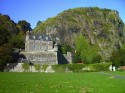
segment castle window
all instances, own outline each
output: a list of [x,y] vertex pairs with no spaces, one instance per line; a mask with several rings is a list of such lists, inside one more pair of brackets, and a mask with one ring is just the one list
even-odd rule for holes
[[35,36],[33,36],[33,39],[35,39]]
[[42,39],[42,36],[39,36],[39,39]]
[[46,37],[46,40],[48,40],[48,37]]

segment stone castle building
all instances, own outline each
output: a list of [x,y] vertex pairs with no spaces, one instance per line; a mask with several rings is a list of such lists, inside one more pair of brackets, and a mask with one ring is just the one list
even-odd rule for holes
[[23,54],[25,57],[25,59],[34,64],[52,65],[59,64],[64,64],[71,63],[72,61],[72,57],[71,52],[67,52],[67,54],[63,54],[58,51],[58,44],[53,42],[54,41],[50,38],[51,37],[47,35],[43,35],[37,34],[35,35],[31,33],[29,31],[26,33],[25,46],[25,51],[22,51],[21,54]]

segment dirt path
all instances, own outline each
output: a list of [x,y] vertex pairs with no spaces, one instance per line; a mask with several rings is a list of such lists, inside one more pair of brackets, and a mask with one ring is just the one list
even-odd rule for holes
[[109,76],[116,78],[121,78],[125,79],[125,76],[121,75],[112,74],[104,72],[98,72],[96,73],[101,74]]

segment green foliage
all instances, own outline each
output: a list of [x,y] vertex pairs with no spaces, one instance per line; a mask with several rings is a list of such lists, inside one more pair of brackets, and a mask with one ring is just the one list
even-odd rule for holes
[[76,52],[74,58],[73,59],[73,63],[83,63],[81,59],[80,52]]
[[11,35],[7,29],[0,25],[0,45],[2,45],[6,43],[8,43],[9,39],[11,36]]
[[0,26],[1,26],[9,32],[9,34],[14,35],[17,33],[18,33],[18,29],[16,27],[16,23],[15,25],[14,21],[12,21],[8,15],[0,15]]
[[120,56],[120,55],[119,51],[113,51],[111,56],[110,59],[112,62],[112,64],[118,67],[120,64],[119,64],[121,59]]
[[53,65],[52,68],[53,68],[55,72],[65,72],[66,70],[67,67],[70,71],[75,72],[81,72],[82,71],[82,67],[83,68],[87,65],[85,64],[67,64],[65,65]]
[[76,42],[75,40],[76,50],[80,55],[81,60],[84,62],[91,62],[87,60],[89,60],[89,58],[87,58],[90,53],[89,51],[89,47],[88,43],[85,39],[85,38],[81,33],[79,36],[78,35],[76,39],[75,37]]
[[[106,56],[106,52],[110,56],[111,53],[109,52],[117,49],[117,46],[114,45],[118,42],[116,38],[119,38],[119,41],[123,43],[125,41],[123,36],[124,32],[123,30],[124,24],[120,18],[119,17],[117,11],[112,10],[108,9],[101,9],[97,7],[89,7],[86,8],[80,7],[81,8],[77,8],[66,10],[56,16],[52,18],[49,18],[45,21],[41,23],[34,29],[34,33],[41,32],[41,33],[45,33],[46,29],[47,31],[51,31],[51,38],[52,36],[54,41],[57,36],[59,39],[60,44],[62,47],[62,52],[65,53],[66,53],[66,49],[65,45],[62,44],[70,45],[70,47],[74,48],[73,50],[76,50],[77,50],[78,54],[76,54],[75,61],[75,62],[79,61],[79,59],[78,55],[80,55],[80,61],[82,62],[91,63],[94,57],[98,56],[97,52],[98,52],[102,53],[102,49],[104,54],[100,54],[103,58],[104,62],[106,60],[108,60],[108,56]],[[74,39],[74,35],[75,36],[77,37],[81,32],[85,37],[86,41],[80,42],[79,40]],[[75,48],[74,46],[75,46],[76,41],[79,41],[79,43],[82,43],[84,42],[86,46],[85,46],[82,44],[81,45],[83,46],[77,45],[81,47],[79,47],[76,49]],[[95,45],[90,44],[93,39]],[[87,49],[88,50],[84,51],[86,47]],[[110,49],[110,51],[107,51],[107,49]],[[106,46],[106,47],[102,45],[105,44]],[[82,49],[80,49],[85,47],[84,50]],[[93,62],[95,63],[94,60]],[[96,49],[95,47],[96,45]],[[110,43],[112,44],[109,44]],[[80,50],[80,53],[79,51]]]
[[67,65],[52,65],[52,67],[54,70],[54,71],[58,73],[59,72],[60,73],[61,72],[62,73],[63,71],[64,73]]
[[112,52],[112,57],[111,55],[110,60],[113,62],[111,63],[117,67],[122,66],[124,66],[125,64],[125,45],[123,45],[119,50],[115,51]]
[[41,65],[39,64],[35,64],[34,66],[36,71],[37,70],[39,73],[41,69]]
[[67,65],[67,66],[71,71],[76,72],[84,72],[97,71],[97,72],[100,71],[109,71],[109,66],[112,64],[110,63],[97,63],[93,64],[75,64]]
[[54,71],[58,73],[59,72],[65,72],[67,67],[69,69],[69,71],[76,72],[94,72],[105,71],[109,71],[109,66],[113,63],[101,63],[89,64],[85,64],[79,63],[81,64],[73,64],[59,65],[52,65],[52,67],[54,70]]
[[30,31],[31,30],[31,26],[30,23],[29,23],[25,20],[20,20],[22,21],[18,21],[17,27],[19,30],[20,31],[24,31],[22,32],[27,33],[25,32],[29,30]]
[[73,51],[73,47],[72,49],[69,45],[63,44],[59,46],[59,51],[64,54],[67,54],[65,53],[69,52]]
[[101,63],[102,59],[103,58],[99,55],[98,55],[94,57],[93,56],[92,63]]
[[36,26],[40,25],[42,22],[40,21],[38,21]]
[[16,48],[24,48],[24,44],[25,36],[23,32],[19,32],[16,36],[12,36],[12,38],[10,40],[11,44]]
[[29,63],[23,63],[22,66],[22,68],[25,69],[23,70],[27,72],[28,71],[30,66]]
[[7,65],[5,64],[12,62],[12,50],[13,52],[11,44],[7,43],[8,44],[5,44],[1,46],[0,47],[0,71],[3,71],[5,66]]
[[72,64],[67,66],[71,71],[76,72],[81,72],[82,70],[86,65],[84,64]]
[[[12,62],[15,59],[12,56],[12,51],[13,53],[12,49],[15,48],[24,48],[25,30],[26,31],[31,29],[31,28],[29,23],[24,20],[23,21],[19,21],[18,24],[14,23],[14,21],[12,21],[8,15],[4,15],[0,14],[0,70],[3,70],[6,65],[6,63]],[[23,33],[22,31],[23,29]]]
[[109,66],[113,63],[97,63],[93,64],[89,64],[88,68],[89,67],[92,71],[109,71]]
[[48,65],[42,65],[42,69],[45,71],[47,69]]
[[[82,62],[87,63],[91,63],[93,58],[97,53],[97,49],[95,52],[95,47],[91,48],[93,47],[90,47],[90,46],[85,38],[81,33],[80,35],[75,38],[76,51],[77,53],[78,51],[78,55],[76,52],[76,57],[77,56],[79,55],[81,59]],[[76,58],[80,59],[78,57]]]

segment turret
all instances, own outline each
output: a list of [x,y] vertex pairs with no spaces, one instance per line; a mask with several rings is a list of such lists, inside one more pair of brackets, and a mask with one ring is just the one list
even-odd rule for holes
[[27,31],[26,34],[26,40],[24,41],[28,41],[29,39],[29,37],[30,31]]
[[29,41],[28,43],[30,31],[28,31],[26,32],[25,45],[25,51],[28,51],[29,49]]

